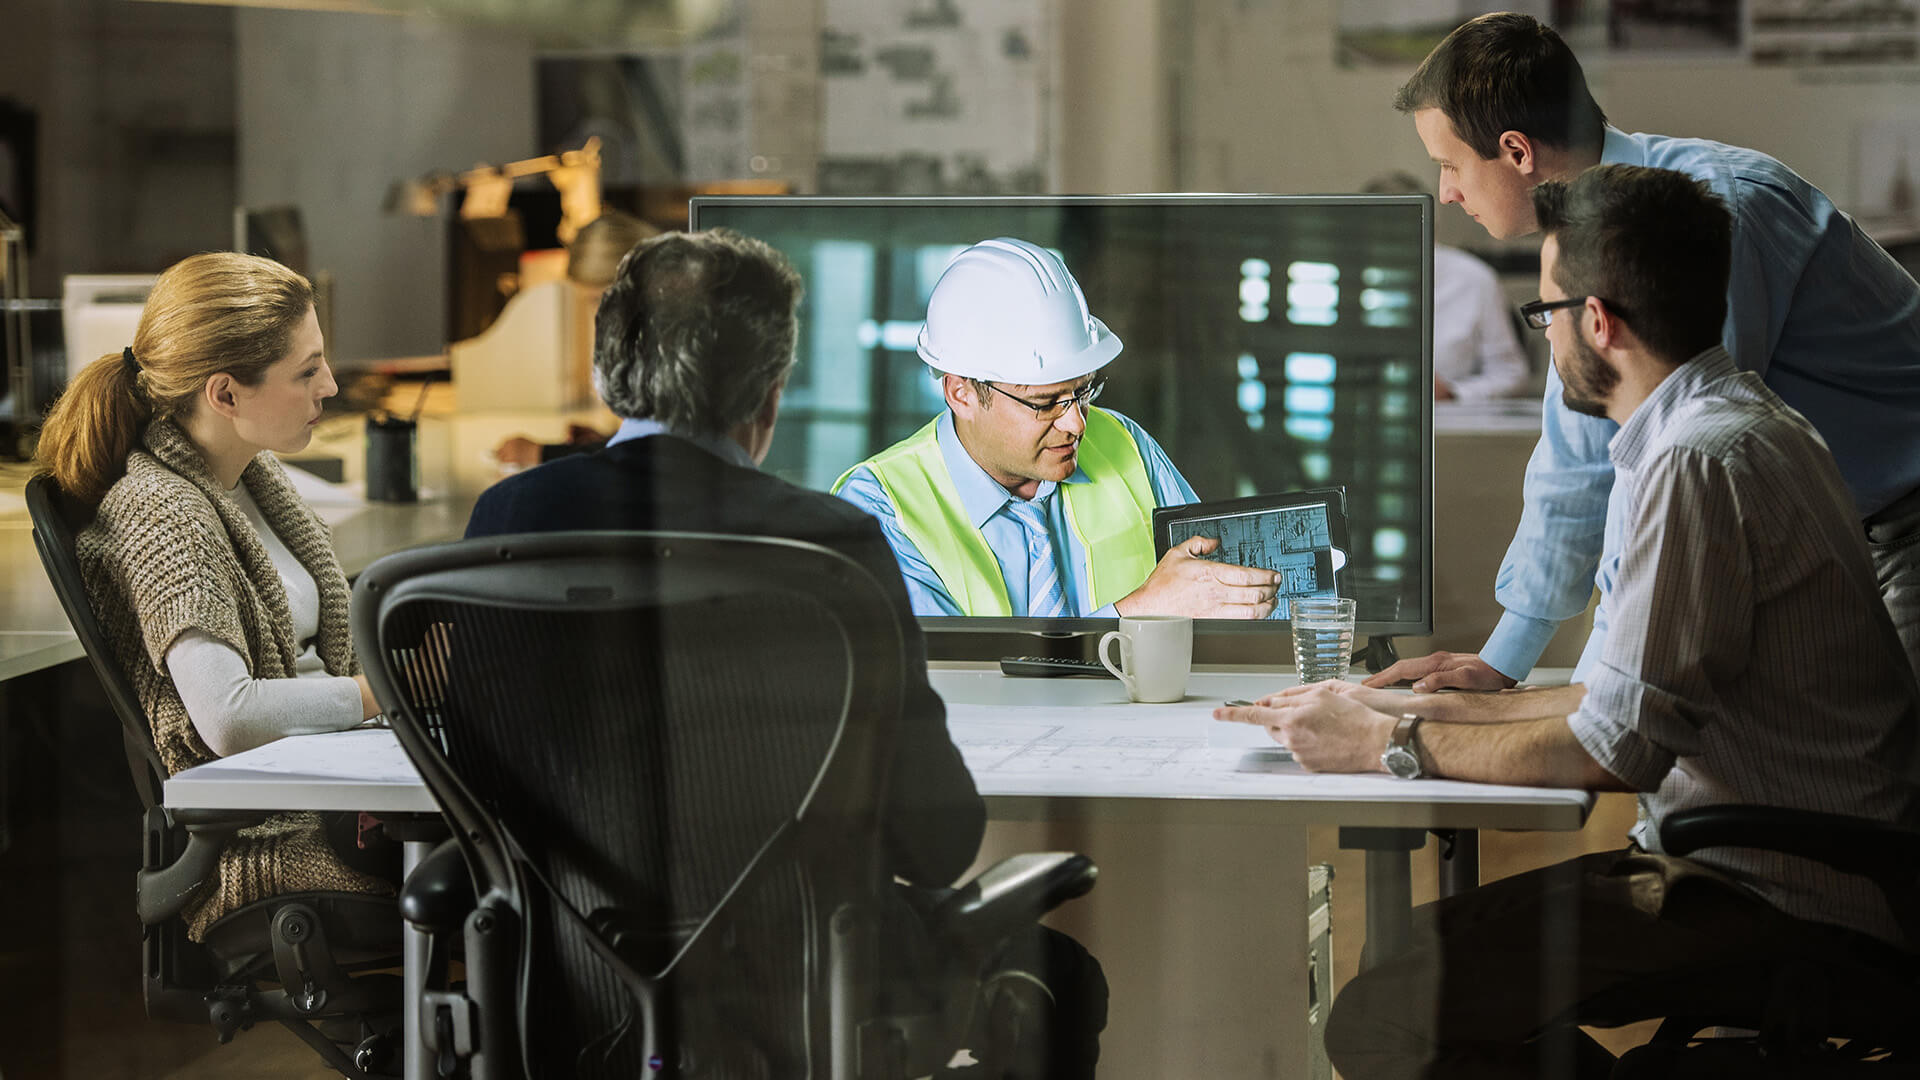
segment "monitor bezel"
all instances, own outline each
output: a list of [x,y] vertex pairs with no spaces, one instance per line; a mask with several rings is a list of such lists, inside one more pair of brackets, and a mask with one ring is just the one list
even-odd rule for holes
[[[688,223],[692,230],[702,229],[701,212],[708,207],[846,206],[939,207],[1158,205],[1195,206],[1327,205],[1412,205],[1421,208],[1422,296],[1420,375],[1414,387],[1433,386],[1433,259],[1435,202],[1429,194],[1362,194],[1156,193],[1152,194],[950,196],[749,195],[698,195],[689,200]],[[1434,512],[1434,458],[1433,399],[1430,392],[1416,394],[1425,466],[1421,471],[1421,508],[1425,530],[1420,556],[1424,597],[1422,618],[1415,620],[1356,620],[1355,633],[1377,636],[1431,636],[1434,631],[1433,534]],[[920,626],[929,636],[949,633],[1076,637],[1114,628],[1117,619],[1084,617],[1059,618],[948,616],[916,616]],[[1196,634],[1269,634],[1290,632],[1290,620],[1236,620],[1196,619]]]

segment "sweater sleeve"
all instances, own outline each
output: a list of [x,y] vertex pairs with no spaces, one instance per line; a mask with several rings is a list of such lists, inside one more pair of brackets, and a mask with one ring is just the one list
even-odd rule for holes
[[229,645],[198,629],[182,631],[165,654],[167,668],[197,734],[216,755],[229,756],[290,735],[335,731],[353,727],[362,721],[361,697],[356,680],[350,677],[252,679],[243,657]]

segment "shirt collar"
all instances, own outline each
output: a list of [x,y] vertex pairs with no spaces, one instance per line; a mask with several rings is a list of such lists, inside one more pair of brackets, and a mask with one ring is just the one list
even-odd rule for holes
[[606,445],[611,447],[627,441],[663,435],[670,435],[691,443],[730,464],[757,471],[758,466],[740,445],[730,437],[696,434],[673,430],[658,421],[648,418],[626,418]]
[[1671,423],[1675,414],[1690,401],[1704,393],[1713,382],[1738,373],[1731,355],[1721,346],[1716,345],[1703,351],[1677,367],[1649,396],[1623,424],[1610,442],[1610,455],[1617,467],[1629,469],[1637,468],[1642,457]]
[[1630,135],[1618,128],[1608,124],[1605,129],[1601,158],[1601,163],[1645,166],[1645,148]]
[[[960,497],[962,506],[974,528],[979,529],[1015,497],[1007,489],[985,472],[960,443],[950,410],[942,413],[936,424],[936,438],[949,474]],[[1044,502],[1058,486],[1053,481],[1042,481],[1031,502]],[[1076,462],[1076,470],[1064,482],[1083,483],[1091,481]]]

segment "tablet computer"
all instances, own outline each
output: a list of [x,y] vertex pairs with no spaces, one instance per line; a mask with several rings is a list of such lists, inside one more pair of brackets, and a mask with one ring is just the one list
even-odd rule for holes
[[1161,507],[1152,512],[1156,559],[1173,547],[1198,534],[1219,539],[1221,544],[1209,558],[1222,562],[1273,569],[1284,576],[1272,619],[1289,620],[1291,598],[1342,595],[1349,548],[1344,488],[1330,488]]

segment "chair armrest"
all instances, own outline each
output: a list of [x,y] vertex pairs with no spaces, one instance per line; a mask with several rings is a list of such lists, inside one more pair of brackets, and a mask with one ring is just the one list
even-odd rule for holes
[[399,892],[398,905],[402,917],[417,929],[432,933],[452,932],[462,927],[467,916],[477,906],[470,872],[458,843],[451,839],[440,844],[409,873]]
[[[145,825],[145,847],[142,867],[136,878],[136,911],[143,925],[152,926],[178,915],[199,890],[217,873],[219,856],[227,841],[240,829],[263,822],[267,815],[258,811],[187,809],[171,810],[157,806],[149,811]],[[183,826],[189,837],[185,849],[169,861],[168,856],[172,846],[172,829]]]
[[1094,886],[1098,868],[1087,856],[1066,852],[1018,854],[993,865],[960,887],[929,914],[928,925],[933,932],[971,953],[982,954],[1016,932],[1030,925],[1061,904],[1085,894]]
[[1732,846],[1768,850],[1816,860],[1842,872],[1910,883],[1920,862],[1920,829],[1846,815],[1751,805],[1718,805],[1681,811],[1665,817],[1660,828],[1661,846],[1667,853],[1684,856],[1702,848]]
[[238,829],[263,823],[269,815],[266,811],[190,808],[168,808],[167,813],[172,823],[185,829],[190,833],[201,831],[212,831],[230,833]]

